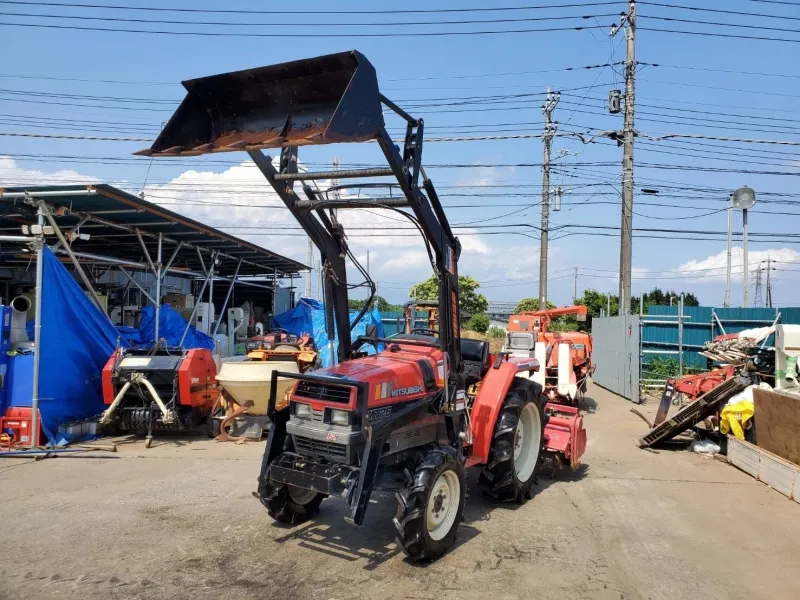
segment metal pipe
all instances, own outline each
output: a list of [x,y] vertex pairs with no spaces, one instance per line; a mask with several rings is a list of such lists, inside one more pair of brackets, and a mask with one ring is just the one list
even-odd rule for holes
[[727,244],[726,280],[726,285],[724,303],[724,308],[730,307],[731,266],[732,256],[732,239],[733,217],[733,213],[731,205],[731,199],[729,196],[728,205],[728,221]]
[[179,347],[182,347],[184,341],[187,335],[192,322],[195,316],[200,303],[199,299],[202,298],[204,292],[209,280],[211,276],[211,271],[206,276],[202,287],[198,295],[198,301],[194,303],[194,306],[187,322],[187,324],[179,343]]
[[78,453],[88,452],[86,449],[32,449],[30,450],[21,450],[0,452],[0,458],[16,458],[14,457],[23,458],[33,456],[38,456],[55,454]]
[[393,176],[395,172],[390,168],[369,168],[361,169],[298,173],[279,173],[273,176],[275,181],[303,181],[308,180],[331,179],[370,177]]
[[712,328],[713,326],[713,321],[716,320],[717,324],[718,324],[723,335],[726,335],[726,332],[716,312],[712,310]]
[[204,275],[208,274],[208,270],[206,267],[205,262],[202,255],[199,247],[195,247],[196,252],[202,269]]
[[44,216],[53,228],[65,251],[72,261],[79,275],[98,308],[105,317],[110,321],[109,317],[86,274],[81,266],[79,261],[64,237],[64,236],[45,203],[41,202],[40,207]]
[[157,347],[158,346],[159,340],[159,324],[160,316],[161,294],[162,270],[162,234],[159,232],[158,237],[157,251],[156,270],[156,296],[154,304],[155,308],[154,340]]
[[213,294],[214,274],[216,263],[216,253],[212,251],[211,262],[209,269],[210,278],[209,283],[208,299],[209,309],[209,316],[211,317],[211,321],[208,325],[209,331],[215,319],[215,309],[213,301]]
[[162,413],[162,420],[164,424],[173,424],[175,414],[167,409],[163,401],[154,387],[143,375],[136,373],[132,375],[132,381],[140,384],[147,388]]
[[[212,339],[217,333],[222,319],[222,315],[224,315],[229,301],[234,288],[235,283],[243,260],[240,259],[224,300],[221,311],[220,316],[216,323],[212,334],[211,335]],[[228,331],[229,335],[232,333]]]
[[679,365],[679,377],[683,377],[683,321],[684,299],[684,294],[681,293],[678,310],[679,310],[678,329],[678,343]]
[[[74,226],[70,229],[69,233],[70,235],[74,232],[78,231],[90,218],[86,216],[81,218],[79,222]],[[56,252],[61,245],[61,241],[58,241],[51,249],[51,251]]]
[[29,243],[36,242],[39,238],[28,236],[4,235],[0,235],[0,242],[12,242]]
[[744,277],[743,286],[743,294],[744,308],[748,308],[749,298],[749,275],[748,252],[748,209],[742,209],[742,219],[743,225],[742,229],[743,249],[743,273]]
[[[149,269],[147,265],[133,261],[118,259],[90,253],[80,252],[74,252],[75,256],[89,260],[93,260],[100,263],[125,266],[145,270]],[[206,276],[207,274],[189,270],[172,268],[166,269],[165,267],[164,272],[169,272],[184,276],[189,276],[201,278]],[[263,285],[258,283],[239,279],[238,284],[261,289],[268,290],[273,289],[268,285]],[[215,275],[215,280],[228,282],[231,280],[228,276]],[[59,253],[67,254],[63,249],[59,249]]]
[[178,253],[182,247],[184,243],[181,241],[176,247],[168,261],[163,271],[164,277],[170,269]]
[[156,268],[151,258],[148,250],[145,244],[140,231],[136,228],[135,234],[139,242],[144,254],[147,263],[154,274],[156,274]]
[[141,291],[147,298],[150,302],[155,303],[153,299],[141,285],[123,268],[120,265],[119,270],[126,276],[127,276],[131,283]]
[[101,424],[109,424],[113,415],[128,389],[131,387],[132,383],[128,380],[120,390],[110,406],[101,416],[100,421]]
[[406,198],[401,197],[399,198],[365,199],[354,199],[310,200],[299,200],[294,204],[299,208],[319,209],[328,208],[340,208],[344,209],[351,208],[356,209],[363,208],[402,207],[411,206]]
[[40,191],[30,192],[26,191],[16,192],[0,191],[0,200],[6,199],[27,198],[31,198],[35,197],[39,198],[69,196],[74,196],[97,195],[97,190],[88,188],[84,190],[67,190],[59,191],[55,190],[47,191]]
[[276,307],[276,294],[277,288],[276,283],[277,271],[275,268],[273,271],[273,277],[272,282],[273,286],[272,295],[272,317],[274,318]]
[[[41,330],[42,308],[43,276],[43,261],[44,239],[43,235],[38,241],[36,249],[35,295],[34,304],[35,308],[34,327],[34,344],[32,394],[31,421],[32,429],[30,438],[32,448],[36,448],[39,444],[38,436],[39,432],[40,367],[41,351]],[[45,209],[44,204],[40,204],[37,211],[37,219],[39,226],[43,229]]]

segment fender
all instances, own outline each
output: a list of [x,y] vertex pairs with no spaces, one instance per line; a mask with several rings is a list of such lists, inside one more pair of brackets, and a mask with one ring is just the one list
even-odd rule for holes
[[[523,367],[514,361],[507,360],[500,363],[499,366],[490,368],[483,379],[477,396],[473,404],[470,416],[473,440],[472,453],[467,462],[467,466],[487,463],[496,421],[506,395],[516,375],[523,370],[531,370],[530,366]],[[499,355],[496,360],[502,360],[503,356]]]

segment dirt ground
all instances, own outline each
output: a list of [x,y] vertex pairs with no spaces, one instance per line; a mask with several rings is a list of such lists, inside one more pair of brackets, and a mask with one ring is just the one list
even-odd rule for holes
[[[594,386],[587,401],[588,448],[583,471],[553,480],[542,476],[536,496],[523,506],[495,506],[480,495],[472,473],[467,508],[455,548],[435,563],[421,566],[407,561],[393,544],[393,497],[375,497],[362,529],[345,524],[343,503],[327,499],[317,520],[293,528],[275,527],[251,493],[255,488],[263,444],[233,445],[203,439],[159,441],[146,451],[140,441],[122,447],[116,455],[50,459],[36,462],[20,459],[0,460],[0,598],[167,599],[324,598],[484,599],[551,598],[651,599],[670,598],[800,598],[800,506],[721,461],[680,451],[646,452],[633,445],[646,426],[630,412],[630,403]],[[656,407],[652,403],[643,410],[652,417]]]

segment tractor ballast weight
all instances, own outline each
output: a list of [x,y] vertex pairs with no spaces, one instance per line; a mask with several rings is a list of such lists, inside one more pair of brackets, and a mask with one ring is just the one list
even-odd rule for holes
[[[440,556],[453,544],[466,499],[465,467],[480,467],[479,484],[496,500],[525,502],[530,497],[543,452],[559,452],[568,464],[576,467],[586,443],[579,415],[556,414],[556,406],[545,411],[542,387],[528,378],[540,366],[536,358],[490,354],[488,342],[460,339],[458,268],[461,245],[453,233],[435,189],[422,167],[423,120],[414,118],[380,94],[374,69],[362,54],[354,51],[185,82],[187,97],[150,149],[139,153],[151,156],[179,156],[244,149],[320,252],[325,278],[326,329],[331,340],[340,332],[335,365],[309,373],[273,372],[267,412],[272,423],[259,477],[258,497],[276,521],[294,524],[316,514],[325,496],[344,497],[350,508],[349,522],[361,526],[373,490],[395,491],[399,509],[393,521],[400,547],[415,560]],[[357,320],[349,318],[347,256],[365,277],[374,298],[375,285],[350,251],[338,215],[339,209],[368,207],[394,210],[413,221],[425,239],[438,284],[438,331],[420,330],[388,339],[365,335],[353,342],[346,333]],[[300,173],[298,167],[298,146],[376,140],[389,168]],[[373,184],[355,184],[324,189],[303,185],[304,200],[297,193],[298,182],[387,177],[402,192],[390,200],[328,193],[345,187],[360,188]],[[384,128],[383,107],[407,121],[404,139],[397,145]],[[282,378],[297,380],[286,407],[277,405],[278,382]],[[360,349],[365,344],[385,344],[385,351],[371,355]],[[276,162],[260,151],[265,148],[282,148]],[[561,422],[561,430],[548,432],[548,419]]]
[[308,145],[367,141],[376,138],[384,123],[379,89],[375,69],[357,50],[184,81],[187,95],[152,147],[139,153],[145,155],[187,155]]

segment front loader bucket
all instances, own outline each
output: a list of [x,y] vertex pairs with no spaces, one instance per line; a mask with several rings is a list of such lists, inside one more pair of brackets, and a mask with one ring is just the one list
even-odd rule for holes
[[181,156],[240,150],[252,150],[288,146],[368,141],[375,138],[383,123],[381,100],[375,69],[357,50],[184,81],[187,95],[151,147],[136,154],[148,156],[154,155]]

